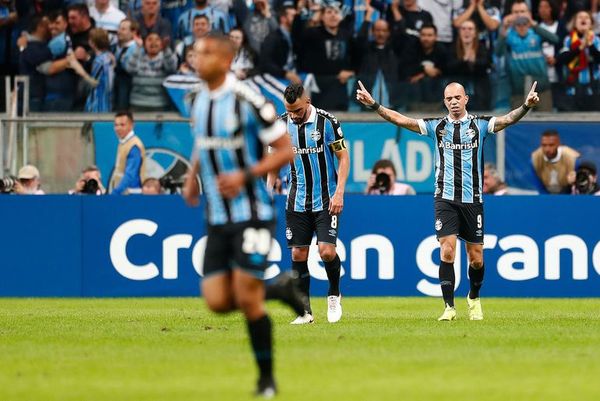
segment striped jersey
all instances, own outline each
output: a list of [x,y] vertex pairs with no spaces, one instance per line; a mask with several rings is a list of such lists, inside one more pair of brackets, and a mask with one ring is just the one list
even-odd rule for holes
[[441,118],[418,119],[420,134],[433,138],[436,144],[435,159],[435,197],[461,203],[482,203],[483,157],[483,143],[488,134],[494,133],[495,117],[482,117],[467,114],[459,120],[454,120],[449,116]]
[[262,158],[264,147],[286,133],[285,124],[278,120],[274,106],[244,84],[238,81],[233,74],[229,74],[224,84],[218,90],[210,91],[206,88],[197,95],[192,110],[192,128],[195,138],[193,157],[199,159],[201,182],[207,205],[207,218],[209,225],[219,225],[257,220],[266,221],[274,219],[275,215],[271,197],[267,190],[264,180],[258,179],[246,184],[235,198],[227,199],[222,196],[217,187],[217,175],[230,173],[253,166]]
[[335,192],[337,185],[337,172],[334,159],[334,151],[331,145],[343,139],[343,132],[337,119],[329,113],[310,105],[308,121],[297,126],[285,113],[282,117],[287,123],[287,129],[292,141],[292,145],[295,156],[290,166],[288,177],[289,187],[286,210],[299,212],[328,210],[329,201]]

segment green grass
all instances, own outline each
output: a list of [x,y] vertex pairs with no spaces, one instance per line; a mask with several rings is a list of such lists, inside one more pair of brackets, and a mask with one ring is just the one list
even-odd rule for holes
[[[281,400],[479,400],[596,401],[600,399],[600,299],[484,299],[485,321],[477,322],[466,321],[466,307],[462,299],[458,302],[459,321],[439,323],[435,319],[442,310],[441,300],[422,298],[345,298],[343,321],[334,325],[326,323],[324,298],[313,300],[317,323],[309,326],[289,326],[292,313],[275,303],[268,305],[275,322],[276,348],[276,368]],[[233,400],[250,399],[256,372],[247,340],[245,323],[238,314],[223,317],[209,313],[200,299],[168,298],[164,299],[0,299],[0,400],[120,401]]]

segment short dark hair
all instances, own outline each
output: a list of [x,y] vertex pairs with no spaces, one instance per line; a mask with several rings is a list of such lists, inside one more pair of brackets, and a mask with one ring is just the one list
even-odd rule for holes
[[202,39],[209,40],[214,40],[225,47],[232,55],[235,55],[236,51],[235,52],[234,46],[228,35],[224,35],[224,34],[218,31],[211,31]]
[[394,165],[392,161],[388,159],[383,159],[379,160],[373,165],[372,170],[372,174],[376,174],[377,170],[387,168],[391,168],[394,173],[395,176],[397,176],[397,173]]
[[425,29],[433,29],[436,35],[437,35],[437,27],[432,23],[424,23],[419,30],[419,32],[420,32]]
[[140,26],[138,22],[136,20],[128,18],[124,18],[120,23],[120,24],[124,22],[129,22],[131,31],[134,32],[139,33]]
[[205,14],[198,14],[193,18],[193,22],[194,22],[198,19],[206,19],[209,23],[210,25],[210,20],[208,16]]
[[65,11],[62,9],[55,9],[57,10],[53,10],[48,13],[48,19],[51,21],[55,21],[60,17],[62,17],[65,21],[67,20],[67,16]]
[[283,19],[285,16],[286,18],[288,9],[295,9],[295,7],[293,5],[289,4],[285,4],[281,7],[280,7],[277,13],[278,22],[282,17]]
[[88,166],[82,170],[82,173],[94,172],[95,171],[100,171],[100,169],[95,165],[90,165]]
[[33,34],[38,28],[43,21],[45,17],[44,15],[40,14],[36,14],[29,19],[28,29],[28,33]]
[[133,115],[131,111],[129,110],[120,110],[122,111],[118,111],[115,115],[115,119],[119,117],[127,116],[126,117],[132,122],[134,121]]
[[87,4],[73,4],[67,7],[67,13],[71,11],[75,11],[77,12],[81,15],[90,18],[89,9],[87,5]]
[[304,92],[304,88],[302,84],[298,83],[292,83],[285,89],[284,94],[284,98],[286,102],[290,104],[293,103],[302,96]]
[[559,134],[557,130],[553,129],[548,129],[550,130],[547,130],[542,133],[542,137],[549,137],[554,136],[559,137]]

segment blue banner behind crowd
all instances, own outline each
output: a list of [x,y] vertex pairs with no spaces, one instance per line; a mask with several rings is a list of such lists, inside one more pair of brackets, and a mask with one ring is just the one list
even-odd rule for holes
[[[197,296],[205,241],[201,208],[188,209],[179,197],[160,196],[152,197],[133,196],[127,197],[49,196],[40,197],[0,196],[0,221],[11,230],[0,230],[0,243],[3,251],[0,266],[0,296]],[[600,233],[590,219],[598,210],[600,200],[596,197],[486,197],[485,277],[484,296],[557,297],[600,296]],[[343,266],[342,291],[346,296],[419,296],[439,296],[438,274],[439,250],[433,227],[433,199],[429,196],[401,197],[379,197],[356,195],[346,197],[345,209],[341,218],[338,250]],[[282,197],[277,199],[280,220],[270,256],[269,277],[290,267],[290,256],[285,243]],[[326,275],[314,246],[309,264],[313,280],[313,294],[326,294]],[[468,289],[466,256],[463,247],[456,262],[458,294],[465,295]]]
[[509,186],[524,189],[537,189],[536,183],[537,179],[531,164],[531,155],[540,145],[541,134],[547,130],[555,130],[560,134],[561,143],[577,150],[581,155],[581,160],[590,160],[600,167],[600,137],[598,133],[600,129],[600,123],[553,122],[541,123],[533,123],[523,122],[510,127],[506,131],[506,181]]
[[[429,139],[407,130],[398,128],[386,122],[376,123],[341,123],[350,150],[351,167],[346,189],[350,193],[363,193],[373,165],[378,159],[389,159],[394,163],[397,173],[397,180],[412,185],[418,193],[432,193],[434,182],[434,143]],[[162,123],[136,122],[135,131],[145,145],[148,158],[146,175],[159,178],[165,175],[170,175],[177,180],[185,171],[185,166],[189,165],[193,144],[189,123]],[[105,186],[107,185],[114,168],[116,151],[118,143],[111,123],[100,122],[93,124],[95,143],[96,162],[101,171]],[[485,159],[495,161],[495,138],[491,137],[485,143]]]

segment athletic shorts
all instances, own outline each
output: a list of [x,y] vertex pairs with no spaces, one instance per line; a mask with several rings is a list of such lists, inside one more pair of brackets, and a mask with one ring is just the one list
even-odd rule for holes
[[434,201],[436,235],[438,239],[450,235],[456,235],[461,239],[470,243],[483,244],[484,232],[483,224],[484,224],[483,203],[457,203],[442,199],[436,198]]
[[250,221],[239,223],[231,223],[223,225],[208,226],[208,231],[206,247],[204,258],[204,277],[217,273],[227,273],[236,268],[240,268],[261,279],[264,278],[264,273],[268,265],[267,259],[270,249],[275,226],[275,221]]
[[340,215],[331,215],[328,211],[308,212],[298,212],[286,210],[286,235],[288,248],[297,247],[305,247],[310,246],[314,234],[316,231],[317,239],[317,243],[327,243],[336,245],[339,227],[339,221]]

